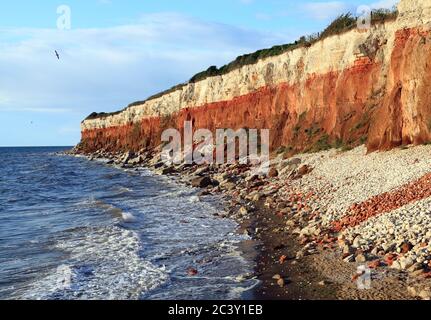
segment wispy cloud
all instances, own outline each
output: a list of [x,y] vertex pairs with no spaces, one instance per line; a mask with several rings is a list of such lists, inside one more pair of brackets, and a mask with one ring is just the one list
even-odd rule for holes
[[[224,24],[203,21],[174,13],[144,14],[137,24],[100,29],[74,29],[67,31],[60,31],[52,29],[0,28],[0,87],[7,96],[0,95],[0,109],[48,112],[66,112],[72,105],[74,110],[87,114],[93,111],[115,110],[134,100],[143,98],[177,83],[189,79],[194,73],[214,64],[221,65],[240,54],[291,40],[286,34],[254,31]],[[54,50],[60,52],[60,61],[55,57]]]

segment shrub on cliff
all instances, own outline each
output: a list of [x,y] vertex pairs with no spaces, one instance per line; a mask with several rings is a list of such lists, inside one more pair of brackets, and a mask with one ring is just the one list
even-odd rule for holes
[[352,16],[351,12],[346,14],[343,14],[338,17],[332,22],[330,24],[321,34],[319,38],[319,39],[323,39],[330,36],[339,34],[352,29],[356,26],[356,18]]

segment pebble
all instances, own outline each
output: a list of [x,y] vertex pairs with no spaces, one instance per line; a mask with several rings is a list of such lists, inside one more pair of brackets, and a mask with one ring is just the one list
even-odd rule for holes
[[420,291],[419,295],[418,295],[421,299],[426,300],[431,300],[431,293],[430,289],[423,289],[425,290]]
[[281,278],[282,279],[278,279],[277,281],[277,285],[281,287],[284,287],[285,285],[285,280]]
[[271,278],[275,280],[280,280],[281,279],[281,275],[280,274],[276,274]]
[[359,254],[355,257],[355,261],[358,263],[365,263],[367,260],[366,256],[363,254]]
[[350,263],[355,261],[355,256],[352,254],[348,256],[343,259],[344,262],[346,262]]

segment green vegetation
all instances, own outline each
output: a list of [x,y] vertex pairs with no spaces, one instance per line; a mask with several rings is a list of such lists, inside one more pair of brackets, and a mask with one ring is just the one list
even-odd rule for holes
[[318,125],[319,124],[314,123],[311,127],[311,128],[305,130],[305,132],[307,135],[309,139],[310,139],[315,136],[319,134],[322,130]]
[[325,134],[317,140],[311,147],[306,150],[305,151],[305,152],[314,153],[331,149],[333,147],[329,141],[330,138],[329,135]]
[[282,146],[277,149],[276,154],[285,154],[291,152],[293,149],[294,148],[290,146],[286,147],[288,146]]
[[[329,25],[323,32],[302,37],[293,43],[275,46],[271,48],[259,50],[253,53],[240,56],[230,63],[218,69],[216,66],[212,66],[208,69],[193,76],[190,81],[192,83],[203,80],[209,77],[226,74],[243,66],[247,65],[254,64],[260,60],[269,57],[276,56],[301,47],[309,47],[314,43],[334,35],[338,35],[353,29],[357,26],[357,18],[350,13],[346,13],[339,16],[332,22]],[[396,9],[391,10],[387,9],[372,10],[372,17],[371,21],[372,25],[396,19],[398,12]]]
[[[339,35],[355,28],[356,24],[357,18],[350,13],[339,15],[323,32],[314,34],[308,36],[304,36],[292,43],[274,46],[271,48],[259,50],[253,53],[243,55],[238,57],[233,61],[219,68],[212,66],[205,70],[193,76],[188,83],[182,83],[150,97],[146,100],[132,103],[126,108],[142,104],[147,101],[155,99],[172,92],[181,89],[189,83],[195,83],[204,80],[209,77],[223,75],[247,65],[254,64],[260,60],[266,58],[283,54],[298,48],[308,47],[317,42],[334,35]],[[372,11],[372,17],[371,21],[373,25],[396,19],[398,12],[396,9],[391,10],[385,9],[380,9]],[[87,119],[101,118],[116,114],[126,109],[112,113],[92,113]]]

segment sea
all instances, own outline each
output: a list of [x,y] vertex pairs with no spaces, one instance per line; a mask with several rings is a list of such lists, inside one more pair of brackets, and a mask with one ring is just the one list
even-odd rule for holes
[[[218,216],[223,210],[223,200],[215,196],[198,197],[199,190],[181,185],[172,178],[155,175],[146,169],[130,170],[109,166],[103,161],[90,161],[85,158],[59,155],[69,147],[31,147],[25,148],[0,148],[0,299],[52,300],[128,300],[243,299],[249,297],[257,283],[253,276],[254,261],[251,255],[243,253],[244,244],[250,242],[248,236],[238,232],[238,226],[234,221]],[[197,270],[197,274],[193,276],[187,273],[190,268]]]

